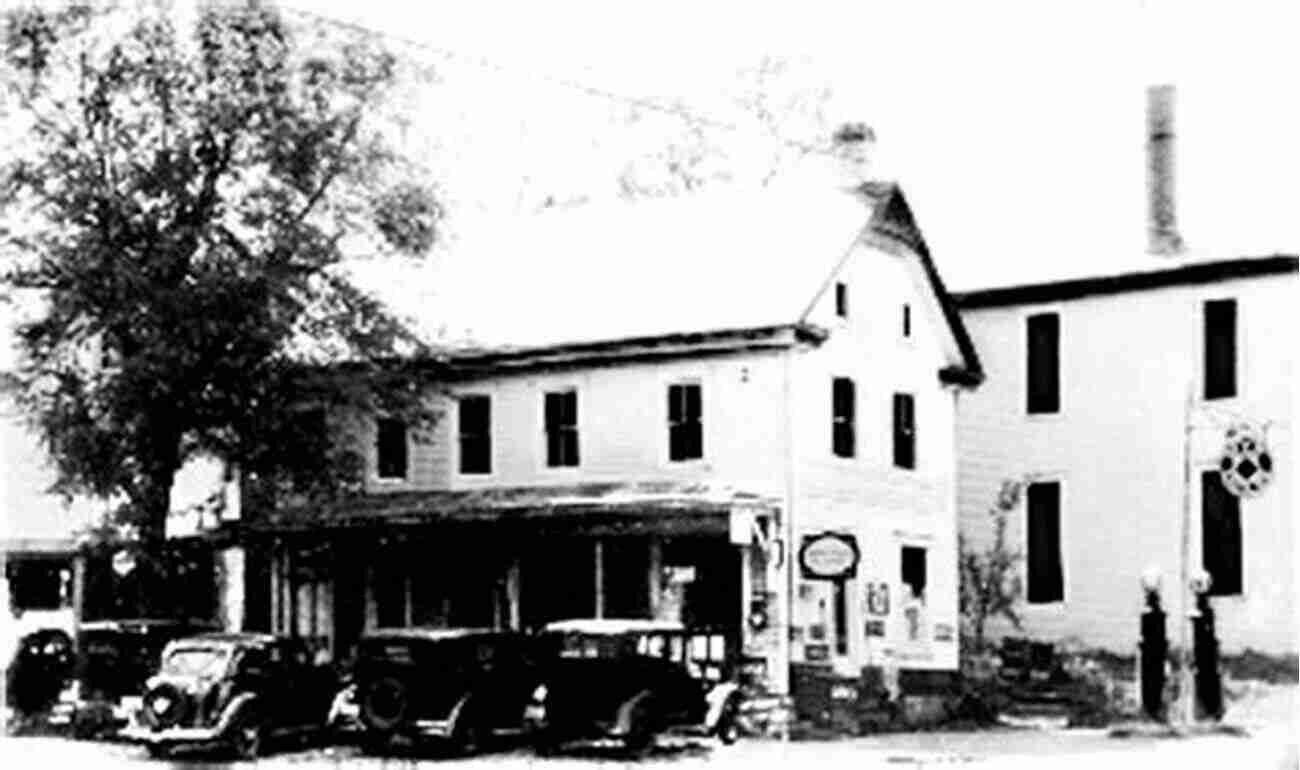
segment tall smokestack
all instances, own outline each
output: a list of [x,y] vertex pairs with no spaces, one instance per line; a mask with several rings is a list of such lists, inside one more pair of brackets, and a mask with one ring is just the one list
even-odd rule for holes
[[1156,85],[1147,88],[1147,201],[1148,251],[1155,255],[1174,255],[1182,252],[1183,244],[1177,226],[1175,171],[1175,125],[1174,121],[1175,89],[1174,85]]

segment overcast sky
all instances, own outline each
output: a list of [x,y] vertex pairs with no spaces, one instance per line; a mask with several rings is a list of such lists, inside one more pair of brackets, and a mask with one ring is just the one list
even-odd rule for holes
[[[749,4],[670,1],[638,4],[573,2],[519,3],[439,3],[433,12],[399,0],[282,0],[286,4],[489,61],[483,88],[518,88],[507,73],[548,74],[634,97],[692,97],[700,87],[766,54],[807,58],[830,82],[836,95],[831,112],[836,118],[865,120],[877,128],[881,174],[901,181],[950,283],[957,288],[1049,275],[1043,261],[1080,264],[1141,254],[1144,243],[1144,86],[1157,81],[1178,84],[1179,214],[1184,237],[1192,251],[1222,257],[1300,250],[1300,225],[1294,181],[1300,177],[1300,80],[1292,51],[1300,12],[1295,3],[1203,2],[887,2]],[[494,101],[485,94],[477,118],[491,120]]]

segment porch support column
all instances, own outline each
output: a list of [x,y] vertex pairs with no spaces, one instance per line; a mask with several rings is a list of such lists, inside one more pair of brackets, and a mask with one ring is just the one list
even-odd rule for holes
[[603,540],[597,537],[593,542],[594,581],[595,581],[594,592],[595,602],[594,617],[603,619],[605,606],[604,585]]
[[508,627],[513,630],[519,630],[521,626],[520,595],[520,560],[518,554],[514,554],[507,565],[506,580],[506,591],[508,622]]
[[662,539],[657,536],[653,536],[649,539],[648,548],[648,576],[647,583],[649,594],[649,605],[651,618],[659,618],[662,589]]
[[371,560],[374,555],[373,549],[367,552],[367,561],[363,569],[363,595],[364,615],[363,630],[374,630],[378,624],[377,614],[378,610],[374,582],[374,570]]

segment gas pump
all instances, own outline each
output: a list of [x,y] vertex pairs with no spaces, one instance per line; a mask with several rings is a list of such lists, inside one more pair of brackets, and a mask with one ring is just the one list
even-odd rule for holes
[[1145,596],[1145,604],[1140,621],[1140,665],[1142,709],[1153,720],[1163,721],[1165,717],[1164,691],[1166,676],[1166,659],[1168,651],[1168,641],[1166,631],[1166,614],[1162,608],[1160,597],[1160,576],[1158,571],[1149,569],[1142,575],[1142,585]]
[[1193,633],[1193,641],[1196,703],[1202,716],[1217,720],[1223,717],[1222,689],[1219,669],[1219,644],[1216,636],[1214,611],[1209,602],[1209,590],[1212,584],[1212,578],[1208,573],[1202,572],[1193,581],[1192,587],[1196,594],[1196,609],[1191,618]]

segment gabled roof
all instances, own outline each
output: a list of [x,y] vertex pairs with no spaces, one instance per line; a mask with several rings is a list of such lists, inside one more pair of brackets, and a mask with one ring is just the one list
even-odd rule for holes
[[501,366],[511,358],[561,349],[580,352],[590,346],[607,351],[613,343],[764,330],[805,330],[808,307],[852,248],[873,238],[889,240],[917,254],[962,358],[953,362],[954,381],[978,382],[980,365],[898,187],[891,183],[867,183],[856,194],[829,186],[776,183],[766,188],[744,189],[725,187],[680,197],[625,203],[602,203],[545,213],[465,236],[447,257],[393,271],[390,264],[354,267],[352,277],[406,320],[453,363],[475,358]]

